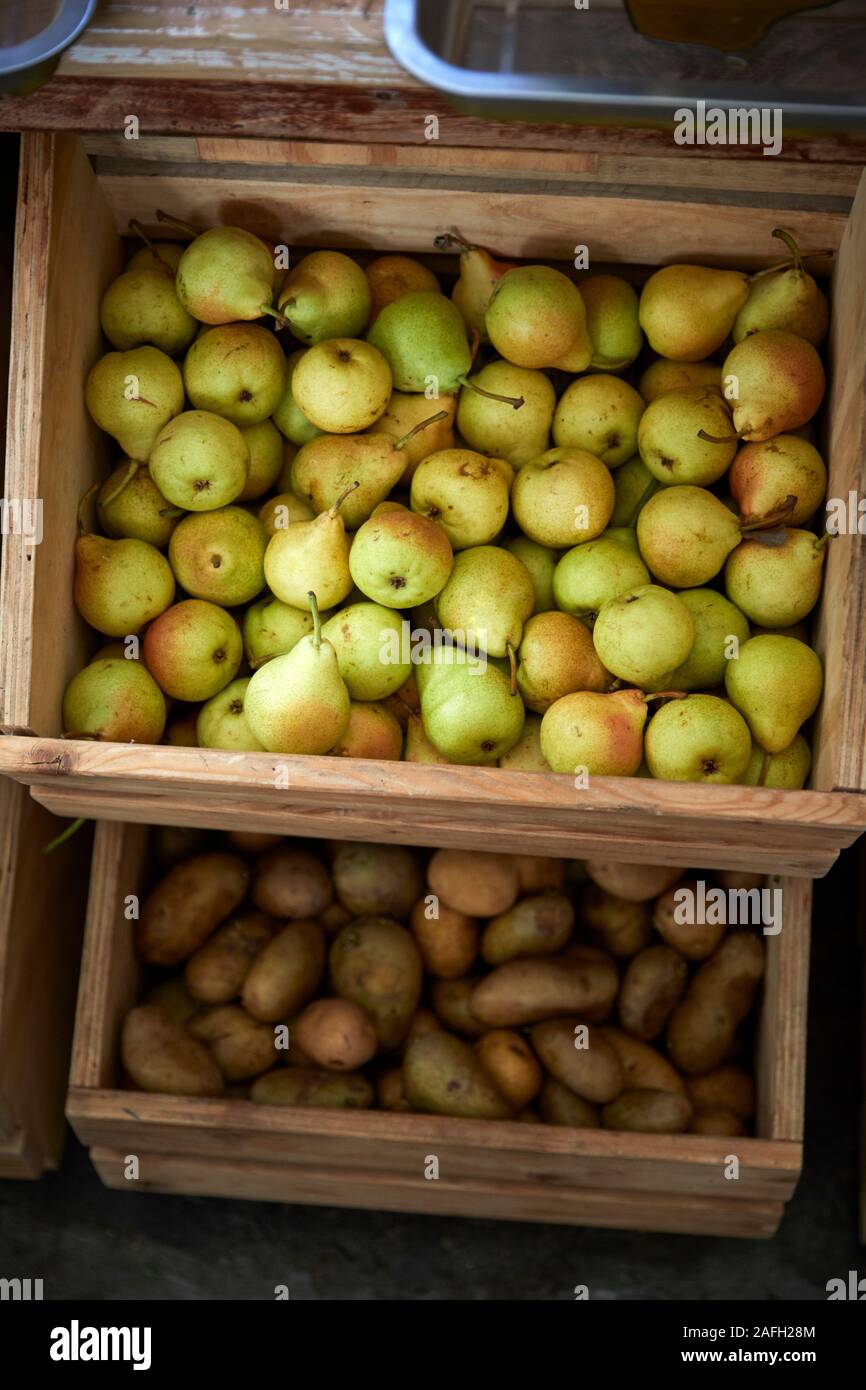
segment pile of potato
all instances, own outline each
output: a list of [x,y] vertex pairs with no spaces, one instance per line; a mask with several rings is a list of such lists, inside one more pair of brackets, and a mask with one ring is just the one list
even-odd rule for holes
[[[431,853],[392,845],[299,842],[273,836],[160,830],[156,842],[164,873],[146,898],[134,926],[136,950],[152,971],[142,1002],[126,1016],[120,1040],[126,1083],[141,1090],[202,1097],[228,1096],[271,1105],[366,1108],[658,1133],[745,1134],[754,1111],[749,1018],[764,970],[763,938],[750,930],[679,923],[673,893],[690,882],[681,869],[498,855],[447,849]],[[717,872],[715,882],[727,888],[759,886],[755,876]]]

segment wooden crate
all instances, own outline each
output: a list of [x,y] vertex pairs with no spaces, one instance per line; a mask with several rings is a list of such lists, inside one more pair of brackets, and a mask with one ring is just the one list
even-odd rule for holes
[[86,372],[102,349],[96,310],[102,290],[121,266],[121,235],[132,215],[150,223],[157,205],[201,223],[232,221],[289,243],[428,253],[438,230],[456,224],[472,241],[492,242],[503,256],[563,260],[580,240],[589,240],[594,265],[694,260],[753,268],[778,257],[769,231],[779,223],[791,227],[804,246],[837,247],[827,435],[831,496],[862,492],[866,452],[864,265],[866,261],[866,189],[862,187],[851,213],[804,207],[802,194],[733,206],[671,198],[599,196],[553,178],[543,191],[516,180],[483,191],[440,174],[407,172],[386,183],[337,181],[330,170],[298,173],[219,164],[128,160],[96,173],[75,136],[23,136],[6,495],[44,498],[45,541],[28,555],[17,546],[4,556],[0,605],[5,626],[21,636],[0,653],[3,722],[21,732],[0,740],[0,770],[32,786],[36,798],[59,814],[420,843],[586,857],[746,868],[819,877],[866,826],[864,707],[866,555],[860,536],[839,536],[829,547],[824,593],[815,639],[826,669],[826,693],[816,725],[811,789],[791,792],[598,777],[580,791],[569,777],[506,773],[497,769],[445,767],[66,741],[59,739],[61,691],[98,643],[74,612],[71,595],[76,503],[86,486],[106,474],[113,448],[88,419],[81,391]]
[[[754,1237],[774,1234],[801,1170],[811,885],[806,878],[783,878],[783,930],[766,938],[768,957],[757,1053],[758,1099],[757,1138],[642,1135],[377,1112],[295,1110],[258,1106],[246,1101],[186,1099],[118,1089],[117,1050],[121,1021],[138,996],[140,973],[124,908],[126,896],[144,891],[148,834],[142,827],[105,821],[97,827],[67,1113],[104,1182],[111,1187],[404,1211]],[[439,1180],[424,1178],[425,1164],[433,1154],[439,1159]],[[733,1153],[740,1161],[739,1179],[725,1178],[725,1164]],[[132,1155],[139,1158],[139,1179],[126,1176]]]

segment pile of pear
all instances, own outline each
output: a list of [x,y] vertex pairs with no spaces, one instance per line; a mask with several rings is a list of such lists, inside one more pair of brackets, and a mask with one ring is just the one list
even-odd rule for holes
[[509,264],[448,234],[436,245],[459,244],[459,274],[451,290],[420,260],[391,253],[362,264],[339,250],[307,252],[285,273],[274,249],[244,229],[226,226],[139,248],[103,297],[99,318],[110,348],[90,369],[84,397],[93,422],[114,439],[121,457],[95,493],[95,522],[81,510],[73,595],[84,620],[108,641],[66,687],[61,718],[66,736],[292,754],[506,767],[513,770],[800,788],[809,775],[812,754],[803,730],[819,704],[824,675],[806,626],[820,594],[827,537],[818,532],[828,476],[812,424],[823,400],[828,301],[787,232],[791,261],[756,274],[675,263],[654,272],[638,291],[622,276],[594,273],[576,282],[551,265]]

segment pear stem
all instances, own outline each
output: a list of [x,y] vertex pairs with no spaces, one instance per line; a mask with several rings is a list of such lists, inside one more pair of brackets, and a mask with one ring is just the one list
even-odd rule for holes
[[644,491],[638,501],[629,524],[629,529],[634,529],[641,510],[660,485],[657,479],[653,478]]
[[436,422],[448,418],[449,412],[442,410],[418,423],[401,438],[396,441],[394,447],[396,452],[402,450],[409,441],[429,426]]
[[105,507],[115,500],[124,490],[131,481],[138,471],[139,465],[136,461],[130,460],[129,465],[122,480],[109,495],[102,499],[102,506]]
[[765,785],[767,773],[769,769],[769,756],[766,750],[762,750],[762,759],[760,771],[756,785],[761,786]]
[[151,253],[155,262],[160,266],[165,267],[169,264],[161,259],[154,244],[144,230],[140,222],[136,219],[131,219],[128,225],[130,230],[139,237],[144,244]]
[[261,315],[270,315],[276,320],[279,327],[286,328],[290,326],[290,321],[282,314],[271,306],[265,305],[261,305],[260,309]]
[[510,674],[511,678],[510,693],[512,697],[517,696],[517,665],[515,651],[511,643],[506,643],[506,649],[510,665]]
[[97,482],[91,485],[82,496],[79,501],[77,511],[77,523],[78,529],[80,536],[89,532],[84,519],[84,509],[89,500],[100,487],[100,483]]
[[644,694],[643,698],[647,703],[652,700],[663,699],[682,699],[687,697],[687,692],[681,691],[664,691]]
[[69,823],[60,834],[53,838],[50,842],[43,846],[42,851],[43,854],[48,854],[72,837],[85,823],[84,818],[77,818]]
[[462,237],[456,229],[452,229],[447,232],[437,235],[434,239],[434,246],[439,250],[448,250],[455,246],[459,248],[461,252],[467,252],[476,249]]
[[821,550],[828,544],[832,537],[830,532],[825,532],[821,537],[816,539],[814,544],[815,550]]
[[[792,267],[797,261],[792,262],[791,257],[769,266],[746,277],[746,281],[749,285],[766,276]],[[826,248],[798,253],[801,265],[803,260],[819,257],[835,257],[835,248]],[[774,230],[773,235],[777,235]]]
[[360,486],[360,482],[357,480],[350,484],[336,500],[332,507],[328,510],[328,514],[332,519],[338,516],[339,508],[349,495]]
[[168,213],[161,209],[156,209],[156,217],[158,221],[174,227],[181,231],[194,240],[200,235],[200,230],[192,224],[182,220]]
[[719,444],[739,442],[742,436],[739,433],[723,437],[714,436],[702,429],[698,431],[697,437],[707,442]]
[[764,516],[745,521],[741,520],[740,529],[743,534],[753,531],[766,530],[790,523],[790,518],[797,501],[796,496],[789,494],[775,511]]
[[315,593],[312,591],[308,591],[307,595],[310,605],[314,628],[312,636],[313,640],[313,644],[316,649],[320,648],[322,643],[321,630],[321,620]]
[[777,227],[772,232],[772,236],[782,241],[790,251],[794,259],[794,269],[798,271],[803,271],[802,259],[799,247],[792,233],[788,229]]
[[515,398],[496,393],[491,392],[474,384],[464,375],[457,378],[458,382],[463,386],[489,399],[497,401],[509,405],[516,410],[522,407],[526,403],[523,396]]

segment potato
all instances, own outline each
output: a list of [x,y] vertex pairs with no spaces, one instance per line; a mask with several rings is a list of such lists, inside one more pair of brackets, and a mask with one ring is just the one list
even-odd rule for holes
[[484,1119],[512,1119],[512,1109],[487,1076],[479,1059],[469,1045],[455,1036],[439,1030],[416,1038],[407,1050],[403,1063],[403,1084],[406,1098],[413,1109],[434,1114]]
[[616,976],[602,965],[559,956],[516,959],[497,967],[479,983],[471,997],[471,1011],[480,1021],[490,1027],[511,1027],[534,1023],[559,1016],[577,1014],[585,1021],[593,1022],[606,1015],[616,991]]
[[326,953],[325,937],[320,924],[312,920],[293,921],[276,934],[262,949],[252,962],[243,987],[242,1005],[254,1018],[273,1023],[281,1021],[299,1011],[317,991],[324,973]]
[[274,1028],[252,1017],[239,1005],[225,1004],[206,1007],[198,1011],[188,1024],[188,1032],[208,1047],[225,1080],[231,1082],[247,1080],[271,1068],[277,1059]]
[[541,1124],[540,1116],[530,1107],[526,1107],[518,1112],[515,1118],[519,1123]]
[[315,917],[329,906],[333,897],[331,879],[324,865],[309,849],[289,843],[282,843],[259,858],[255,864],[251,892],[252,900],[260,910],[278,918],[305,919]]
[[543,1123],[562,1126],[581,1128],[599,1128],[601,1123],[598,1108],[575,1093],[551,1076],[545,1076],[538,1101],[539,1114]]
[[374,1092],[370,1081],[360,1073],[338,1073],[310,1068],[293,1066],[269,1072],[257,1078],[250,1091],[250,1099],[253,1103],[311,1108],[368,1108],[373,1104]]
[[735,931],[728,934],[714,953],[697,971],[684,998],[675,1009],[669,1023],[667,1038],[669,1052],[679,1070],[688,1074],[702,1073],[711,1070],[722,1062],[731,1045],[737,1029],[750,1010],[764,970],[764,948],[760,938],[746,931]]
[[475,1044],[475,1050],[485,1072],[495,1087],[511,1106],[518,1110],[526,1107],[539,1091],[543,1077],[542,1070],[527,1040],[520,1034],[511,1030],[493,1030],[484,1034]]
[[381,1049],[388,1050],[398,1048],[405,1036],[418,1004],[422,980],[422,960],[411,934],[398,923],[382,917],[359,918],[341,930],[330,948],[330,970],[334,989],[338,994],[359,1004],[370,1014]]
[[427,868],[427,879],[431,891],[450,907],[471,916],[491,917],[507,911],[517,899],[519,886],[517,867],[513,857],[474,851],[465,851],[454,849],[439,849],[432,857]]
[[417,852],[403,846],[360,843],[343,843],[337,847],[332,866],[336,894],[343,906],[356,917],[371,917],[406,918],[423,891],[423,876]]
[[517,957],[557,953],[568,941],[574,928],[574,911],[570,900],[563,894],[549,892],[522,899],[506,912],[488,922],[481,939],[481,954],[489,964],[498,965]]
[[618,1003],[620,1021],[625,1031],[645,1041],[650,1041],[662,1033],[673,1009],[684,993],[688,980],[688,967],[683,957],[668,945],[648,946],[630,960],[623,976]]
[[233,848],[242,854],[257,855],[262,854],[280,844],[284,842],[284,837],[278,834],[237,831],[227,831],[226,838]]
[[725,1065],[701,1075],[686,1078],[686,1090],[696,1110],[723,1110],[730,1111],[745,1120],[750,1119],[755,1112],[755,1093],[754,1082],[745,1070],[737,1066]]
[[441,1030],[442,1024],[432,1009],[422,1006],[417,1009],[413,1016],[406,1034],[403,1045],[404,1050],[416,1036],[420,1036],[428,1032]]
[[594,940],[616,957],[624,959],[634,955],[648,945],[651,939],[650,913],[645,904],[614,896],[593,883],[587,883],[581,891],[579,902],[579,918]]
[[562,891],[566,880],[566,861],[542,856],[514,855],[514,861],[518,878],[519,895],[549,891]]
[[185,971],[186,986],[193,1000],[209,1004],[226,1003],[239,996],[254,958],[274,934],[277,924],[276,920],[256,911],[242,911],[214,933],[188,960]]
[[428,973],[443,979],[451,979],[466,975],[474,963],[478,952],[479,928],[476,920],[449,907],[441,901],[431,906],[438,914],[434,917],[427,917],[428,906],[426,898],[420,898],[411,911],[411,928],[425,968]]
[[667,1059],[652,1046],[614,1027],[603,1025],[599,1030],[617,1053],[624,1071],[626,1088],[632,1089],[667,1090],[684,1093],[686,1089],[685,1082]]
[[693,1116],[690,1129],[690,1133],[724,1137],[738,1137],[747,1134],[743,1120],[732,1111],[720,1108],[718,1109],[697,1109]]
[[675,895],[683,888],[697,893],[697,881],[691,878],[682,881],[679,885],[663,894],[655,901],[652,911],[652,923],[664,941],[689,961],[705,960],[716,949],[725,933],[726,927],[724,923],[681,922],[676,919],[682,915],[681,904],[676,901]]
[[123,1066],[135,1086],[144,1091],[194,1097],[217,1097],[223,1092],[223,1077],[216,1063],[204,1045],[193,1037],[157,1005],[145,1004],[134,1008],[124,1019],[121,1036],[121,1054]]
[[387,1069],[378,1076],[376,1084],[376,1095],[379,1106],[383,1109],[395,1112],[409,1112],[411,1107],[404,1093],[402,1067],[396,1066]]
[[466,976],[456,980],[440,981],[433,981],[430,988],[430,999],[436,1015],[447,1028],[464,1036],[475,1038],[479,1037],[488,1030],[487,1025],[477,1018],[471,1008],[471,1001],[481,976]]
[[685,869],[651,864],[615,863],[604,861],[586,861],[586,870],[590,878],[601,888],[612,895],[635,902],[645,902],[656,897],[674,885],[684,875]]
[[175,1022],[183,1026],[199,1007],[199,1002],[191,997],[182,976],[176,976],[160,982],[147,991],[142,1002],[158,1006]]
[[340,903],[335,901],[330,904],[317,915],[317,919],[321,924],[324,930],[329,937],[335,936],[339,930],[353,920],[352,914]]
[[361,1006],[352,1001],[338,998],[318,999],[307,1006],[298,1019],[294,1029],[298,1044],[316,1066],[330,1070],[347,1071],[357,1070],[373,1057],[377,1049],[377,1036],[370,1017]]
[[152,831],[155,858],[161,866],[169,867],[190,856],[203,850],[208,840],[209,832],[189,827],[177,826],[161,826]]
[[135,929],[135,944],[139,955],[148,963],[166,966],[175,965],[186,959],[204,942],[214,929],[239,907],[246,893],[249,871],[245,861],[233,854],[214,851],[201,853],[173,867],[147,897]]
[[586,1100],[594,1103],[603,1104],[612,1100],[621,1092],[625,1084],[625,1074],[616,1051],[596,1028],[587,1029],[587,1047],[578,1047],[576,1030],[580,1025],[580,1020],[573,1018],[559,1018],[536,1024],[530,1031],[532,1046],[546,1069],[555,1079]]
[[664,1134],[683,1133],[689,1129],[692,1116],[692,1107],[685,1093],[646,1089],[631,1089],[624,1091],[614,1100],[604,1107],[602,1114],[602,1124],[605,1129]]

